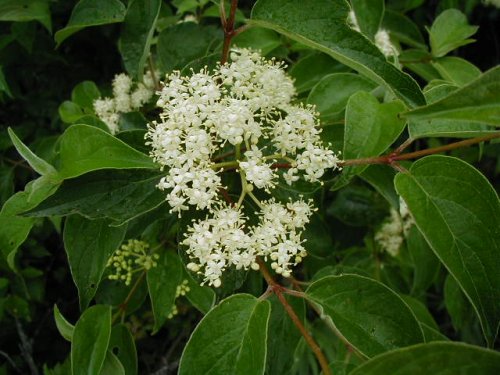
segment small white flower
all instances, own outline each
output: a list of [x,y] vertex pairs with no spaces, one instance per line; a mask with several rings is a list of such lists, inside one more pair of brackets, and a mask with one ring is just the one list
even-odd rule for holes
[[385,30],[383,29],[379,29],[376,34],[375,37],[375,43],[376,45],[383,54],[387,57],[396,56],[399,54],[396,48],[392,43],[390,39],[389,33]]

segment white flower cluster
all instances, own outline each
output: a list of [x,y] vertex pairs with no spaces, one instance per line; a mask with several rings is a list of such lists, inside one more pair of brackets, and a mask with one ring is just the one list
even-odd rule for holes
[[143,82],[134,84],[131,78],[124,73],[119,74],[115,76],[112,83],[113,93],[113,98],[108,97],[97,99],[93,102],[94,110],[96,114],[108,127],[113,135],[118,131],[118,124],[121,113],[127,113],[139,109],[152,98],[154,94],[155,86],[151,72],[148,71],[143,77]]
[[[284,276],[290,276],[290,266],[298,263],[305,254],[299,234],[312,211],[310,203],[301,201],[283,205],[274,201],[260,202],[252,193],[255,188],[270,193],[281,175],[289,185],[302,177],[309,182],[317,182],[328,168],[338,168],[339,157],[323,145],[320,136],[321,130],[313,107],[291,104],[296,94],[292,79],[286,74],[283,64],[265,59],[257,52],[246,49],[232,49],[231,62],[218,66],[214,71],[202,70],[189,76],[182,76],[178,71],[169,74],[159,95],[158,106],[162,108],[160,119],[149,124],[146,143],[152,147],[151,155],[167,172],[158,185],[159,189],[168,190],[166,198],[173,212],[180,214],[191,206],[211,212],[206,219],[193,223],[184,241],[192,261],[188,268],[204,275],[205,282],[216,287],[220,286],[222,271],[231,265],[239,269],[258,268],[256,256],[271,258],[273,268]],[[242,191],[237,206],[229,207],[221,198],[220,192],[224,190],[220,174],[224,169],[236,170],[241,176]],[[246,195],[261,205],[260,223],[257,227],[245,228],[247,220],[241,206]],[[280,164],[288,170],[284,173],[278,173]]]
[[414,220],[410,213],[406,204],[402,198],[400,198],[400,203],[399,214],[395,209],[391,208],[390,213],[390,218],[383,224],[375,235],[375,240],[381,247],[383,249],[393,256],[398,256],[400,248],[411,227],[414,223]]
[[[390,36],[387,30],[383,29],[379,29],[374,37],[375,44],[379,49],[386,57],[397,56],[399,55],[397,48],[393,45],[390,39]],[[355,14],[353,10],[350,10],[348,17],[348,23],[353,30],[360,32],[360,28]]]
[[279,274],[288,278],[291,274],[290,267],[300,263],[307,253],[302,244],[301,231],[308,222],[313,210],[311,203],[301,200],[284,205],[273,200],[261,202],[262,209],[259,215],[259,223],[245,231],[245,225],[246,219],[238,208],[224,206],[214,212],[213,216],[194,223],[187,233],[183,243],[188,248],[187,252],[192,260],[187,266],[191,271],[203,273],[205,282],[216,287],[220,287],[222,273],[228,267],[233,266],[237,269],[260,269],[255,257],[270,258],[272,268]]

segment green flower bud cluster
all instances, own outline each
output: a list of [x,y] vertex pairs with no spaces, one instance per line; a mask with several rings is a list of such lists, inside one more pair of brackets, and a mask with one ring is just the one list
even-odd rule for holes
[[118,249],[114,253],[108,260],[107,267],[114,269],[114,272],[107,277],[111,280],[115,280],[124,281],[125,285],[130,285],[134,273],[144,270],[147,271],[152,268],[157,266],[158,254],[148,254],[149,244],[145,242],[134,239],[129,240]]
[[[175,300],[181,296],[185,296],[190,290],[190,288],[188,285],[188,280],[184,279],[182,283],[181,284],[177,286]],[[171,319],[178,314],[178,309],[174,302],[172,309],[167,318]]]

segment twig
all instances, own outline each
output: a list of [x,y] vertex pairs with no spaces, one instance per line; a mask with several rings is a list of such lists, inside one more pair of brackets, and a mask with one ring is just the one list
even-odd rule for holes
[[126,310],[131,299],[137,290],[140,284],[146,275],[146,270],[144,270],[138,278],[127,296],[124,301],[124,302],[119,305],[118,308],[117,312],[113,315],[112,319],[112,323],[113,325],[121,314],[125,313]]
[[[235,18],[237,8],[238,0],[231,0],[231,4],[229,17],[226,19],[225,15],[225,11],[221,10],[221,19],[223,19],[222,24],[224,31],[224,36],[223,49],[220,63],[223,64],[227,62],[229,53],[229,50],[232,38],[236,35],[234,30]],[[224,6],[222,3],[222,8]]]

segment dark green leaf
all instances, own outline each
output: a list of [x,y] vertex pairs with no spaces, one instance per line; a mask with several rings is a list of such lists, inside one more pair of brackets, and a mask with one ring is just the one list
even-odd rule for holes
[[64,181],[57,192],[35,208],[27,212],[27,216],[41,217],[67,215],[77,213],[89,219],[109,218],[114,226],[122,225],[130,220],[154,209],[162,204],[165,200],[165,193],[155,187],[161,177],[158,173],[146,170],[105,170],[88,173],[82,176]]
[[392,207],[397,208],[399,207],[399,197],[395,190],[393,181],[396,174],[393,168],[389,166],[385,165],[370,165],[361,173],[359,177],[360,177],[374,187],[378,193],[382,195],[391,205]]
[[379,29],[382,19],[384,15],[384,0],[351,0],[351,4],[356,17],[357,22],[361,32],[372,40]]
[[0,64],[0,93],[3,92],[5,92],[8,96],[12,97],[12,93],[11,92],[8,84],[5,78],[5,76],[3,72],[2,66]]
[[107,351],[104,363],[103,364],[101,371],[100,370],[99,375],[125,375],[125,370],[122,364],[115,354],[114,355],[111,351]]
[[90,81],[83,81],[73,88],[71,96],[72,101],[81,107],[92,112],[93,112],[93,104],[94,100],[100,98],[101,94],[94,82]]
[[316,106],[316,110],[320,113],[320,118],[324,121],[333,120],[337,118],[345,108],[350,97],[354,94],[360,91],[372,91],[376,86],[374,83],[359,75],[351,73],[334,73],[324,77],[314,86],[309,95],[307,100],[308,104],[312,104]]
[[201,286],[198,281],[194,280],[190,273],[186,270],[184,270],[184,276],[188,281],[189,292],[186,294],[186,298],[191,302],[191,304],[204,314],[208,313],[214,305],[215,301],[215,294],[213,290],[209,287],[205,286]]
[[111,310],[110,306],[100,305],[95,305],[84,311],[82,315],[75,326],[71,350],[71,361],[72,375],[80,375],[99,374],[103,366],[106,357],[111,331]]
[[350,344],[365,356],[371,357],[396,348],[411,345],[423,341],[423,334],[416,318],[410,309],[397,294],[386,286],[374,280],[358,275],[342,275],[325,277],[313,283],[306,291],[307,298],[321,306],[323,314],[328,317],[335,326]]
[[425,374],[442,375],[454,374],[469,375],[494,375],[500,372],[500,354],[494,351],[488,350],[478,347],[461,343],[441,342],[422,344],[396,350],[383,354],[372,359],[358,367],[353,371],[349,375],[413,375],[421,373]]
[[148,168],[155,169],[156,165],[152,159],[102,130],[92,126],[86,125],[74,125],[69,127],[61,137],[60,142],[60,161],[59,174],[64,178],[69,178],[76,177],[91,171],[110,168],[121,169]]
[[160,0],[131,0],[128,6],[119,43],[119,48],[125,68],[129,75],[140,81],[143,73],[146,60],[150,52],[150,46],[155,28],[156,21],[158,17],[162,1]]
[[384,85],[410,107],[414,107],[424,104],[425,100],[416,82],[409,76],[403,73],[389,63],[375,45],[369,42],[364,36],[350,28],[346,22],[350,8],[345,0],[317,0],[313,2],[305,2],[301,0],[258,0],[252,11],[252,23],[259,26],[273,29],[291,38],[330,55],[342,63],[358,71],[378,83]]
[[15,166],[9,167],[0,165],[0,206],[2,206],[14,192],[14,172]]
[[270,305],[268,301],[258,299],[250,295],[242,294],[236,294],[224,300],[204,317],[195,329],[188,342],[182,355],[178,375],[202,374],[233,375],[258,375],[263,374],[265,368],[267,332],[268,323],[270,312]]
[[382,24],[383,28],[390,32],[391,37],[396,37],[401,42],[410,46],[422,49],[427,49],[424,39],[417,25],[409,18],[397,12],[386,9],[384,15],[383,23]]
[[135,375],[138,373],[137,364],[137,353],[133,336],[132,335],[126,325],[122,324],[118,324],[112,328],[109,345],[109,351],[116,355],[116,356],[123,366],[125,375]]
[[156,333],[163,325],[172,311],[175,301],[177,287],[182,283],[183,267],[178,255],[170,251],[165,251],[160,256],[157,266],[150,269],[147,274],[147,281],[153,314],[155,319],[153,333]]
[[481,321],[483,332],[489,344],[494,343],[500,320],[500,243],[500,204],[496,192],[483,175],[467,163],[451,157],[434,155],[419,160],[412,165],[409,173],[401,173],[396,176],[395,182],[396,188],[407,204],[416,222],[417,226],[437,256],[455,278],[473,305]]
[[471,26],[468,24],[466,16],[457,9],[448,9],[441,13],[434,21],[429,31],[431,50],[434,57],[441,57],[461,46],[474,42],[474,39],[466,39],[475,34],[478,28],[477,26]]
[[73,9],[67,25],[62,29],[56,32],[55,39],[57,47],[66,39],[73,34],[87,27],[96,26],[120,22],[124,21],[125,13],[125,7],[121,1],[117,0],[80,0]]
[[35,20],[41,23],[50,33],[52,28],[51,17],[48,0],[0,0],[0,21],[4,21],[25,22]]
[[96,220],[90,221],[78,215],[73,215],[68,217],[65,223],[63,238],[73,279],[78,289],[81,310],[85,309],[94,296],[109,258],[112,254],[119,246],[123,239],[126,231],[126,226],[118,227],[109,227],[109,220]]
[[54,318],[56,325],[57,328],[62,337],[68,341],[72,341],[74,330],[74,326],[67,321],[61,313],[57,305],[54,305]]

